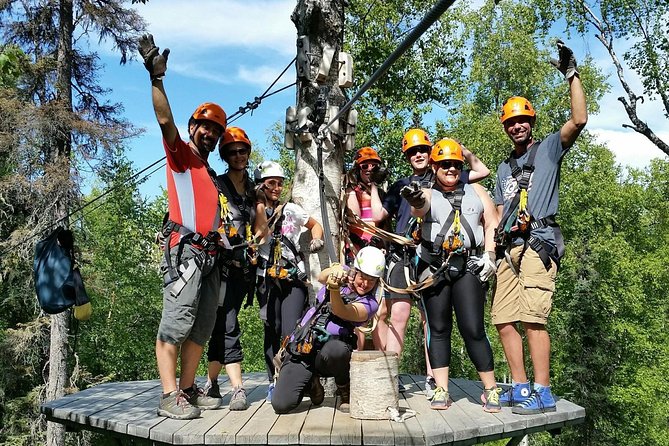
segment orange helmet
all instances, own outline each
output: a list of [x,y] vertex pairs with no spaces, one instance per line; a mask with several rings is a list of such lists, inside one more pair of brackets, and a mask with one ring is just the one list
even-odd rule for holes
[[501,117],[501,122],[504,123],[507,119],[518,116],[529,116],[533,122],[536,118],[536,113],[531,103],[526,98],[515,96],[508,99],[503,105]]
[[377,161],[381,164],[381,159],[376,150],[370,147],[363,147],[358,150],[354,156],[353,161],[355,165],[359,165],[366,161],[373,160]]
[[414,147],[419,146],[432,146],[432,144],[427,133],[421,129],[409,129],[405,134],[402,141],[402,152],[404,153],[408,150]]
[[191,117],[191,120],[208,120],[213,122],[221,126],[223,131],[225,131],[227,122],[226,114],[224,110],[218,105],[210,102],[206,102],[197,107]]
[[430,163],[438,163],[445,160],[456,160],[464,163],[464,158],[462,152],[462,148],[460,144],[451,138],[443,138],[433,146],[430,156]]
[[220,141],[219,147],[222,151],[226,145],[236,142],[240,142],[248,146],[249,149],[251,149],[251,143],[245,131],[238,127],[231,126],[227,128]]

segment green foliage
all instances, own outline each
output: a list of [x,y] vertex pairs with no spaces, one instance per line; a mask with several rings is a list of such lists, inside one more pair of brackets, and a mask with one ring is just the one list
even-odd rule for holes
[[[158,267],[161,253],[154,241],[156,233],[160,228],[165,207],[164,197],[148,204],[140,200],[136,187],[120,187],[133,174],[127,161],[120,157],[107,166],[102,177],[104,188],[119,187],[105,198],[103,206],[87,213],[80,227],[80,247],[84,253],[82,274],[86,277],[87,290],[91,296],[94,308],[94,316],[90,321],[80,324],[79,355],[88,372],[95,376],[106,376],[113,380],[133,380],[153,378],[156,374],[154,355],[155,336],[160,318],[162,305],[162,285]],[[94,189],[91,196],[99,196],[100,190]]]

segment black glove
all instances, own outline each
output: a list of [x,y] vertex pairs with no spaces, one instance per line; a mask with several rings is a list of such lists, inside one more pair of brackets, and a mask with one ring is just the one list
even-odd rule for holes
[[413,182],[411,185],[405,186],[400,190],[400,195],[413,207],[417,209],[421,209],[425,204],[426,199],[424,193],[420,187],[418,183]]
[[150,34],[145,34],[139,38],[139,51],[144,61],[145,66],[150,75],[152,81],[161,78],[165,75],[168,56],[169,56],[170,51],[167,47],[160,55],[159,49],[154,43],[153,36]]
[[388,169],[384,166],[378,166],[375,167],[370,175],[370,180],[378,185],[380,185],[384,183],[388,177],[389,173]]
[[575,75],[579,74],[577,70],[577,64],[573,54],[573,51],[568,47],[561,40],[557,40],[556,44],[558,49],[559,55],[559,60],[551,59],[551,64],[557,68],[565,77],[566,80],[571,79]]

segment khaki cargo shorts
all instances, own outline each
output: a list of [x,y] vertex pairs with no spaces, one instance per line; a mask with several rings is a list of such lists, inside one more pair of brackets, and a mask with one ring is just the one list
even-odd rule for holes
[[496,325],[505,323],[518,322],[536,323],[545,325],[552,308],[552,300],[555,289],[555,282],[557,271],[557,266],[551,259],[551,268],[547,271],[540,257],[531,247],[527,247],[521,259],[523,245],[511,248],[510,257],[518,276],[513,271],[505,258],[501,261],[496,276],[496,284],[491,309],[492,322]]

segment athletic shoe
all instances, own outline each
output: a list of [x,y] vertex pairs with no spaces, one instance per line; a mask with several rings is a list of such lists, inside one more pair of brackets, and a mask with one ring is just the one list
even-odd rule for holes
[[551,392],[550,387],[544,387],[539,390],[534,390],[529,398],[521,403],[513,407],[512,410],[513,414],[529,415],[556,411],[556,404]]
[[433,377],[429,375],[427,375],[425,381],[425,394],[427,398],[431,400],[434,394],[434,392],[437,386],[435,381]]
[[484,389],[484,393],[480,396],[483,403],[483,408],[485,412],[495,413],[501,411],[500,398],[500,394],[502,391],[502,389],[498,387],[494,387],[489,389]]
[[205,386],[204,390],[206,395],[213,398],[222,398],[222,395],[221,395],[219,386],[217,381],[211,381],[213,382],[208,382]]
[[245,390],[242,386],[238,386],[233,388],[233,392],[231,400],[229,406],[229,410],[234,411],[239,411],[246,410],[249,406],[247,402],[246,394]]
[[271,402],[272,398],[273,391],[275,386],[272,382],[268,387],[267,395],[265,399],[267,402]]
[[201,409],[215,409],[220,408],[222,404],[222,400],[220,397],[216,397],[208,396],[203,389],[199,389],[194,383],[193,386],[189,388],[183,390],[184,393],[190,404]]
[[449,395],[448,391],[439,385],[434,391],[434,395],[431,399],[431,404],[430,402],[431,409],[440,410],[444,410],[448,409],[452,402]]
[[183,420],[198,418],[201,413],[200,409],[190,404],[186,395],[183,391],[176,390],[166,395],[162,395],[160,399],[159,406],[157,410],[158,415],[174,419]]
[[310,381],[309,386],[309,391],[308,391],[312,404],[316,405],[320,405],[324,400],[325,392],[318,375],[314,373]]
[[523,402],[529,398],[531,394],[531,390],[529,382],[525,383],[519,383],[515,384],[511,387],[506,389],[501,393],[499,401],[502,407],[511,407]]

